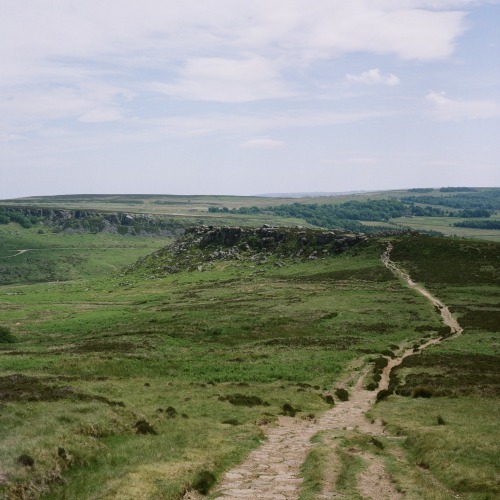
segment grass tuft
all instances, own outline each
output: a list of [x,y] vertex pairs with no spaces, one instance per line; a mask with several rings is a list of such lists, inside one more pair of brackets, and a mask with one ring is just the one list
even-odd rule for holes
[[445,425],[446,423],[444,419],[441,415],[437,415],[437,424],[440,425]]
[[388,396],[392,394],[392,391],[391,391],[387,389],[383,389],[378,392],[376,398],[376,402],[378,402],[387,399]]
[[258,396],[247,395],[236,393],[236,394],[225,396],[220,396],[219,399],[221,401],[227,401],[232,404],[238,406],[245,406],[250,407],[262,405],[263,406],[269,406],[268,402],[264,401]]
[[300,412],[301,410],[297,408],[294,408],[290,403],[286,403],[282,405],[282,415],[293,417],[297,416],[296,415],[296,413]]
[[203,470],[198,472],[193,482],[193,488],[201,494],[206,495],[211,487],[215,484],[216,480],[215,475],[211,472],[207,470]]
[[9,328],[4,326],[0,326],[0,344],[5,343],[15,343],[16,341],[15,337],[14,336]]
[[33,457],[27,454],[21,454],[16,460],[18,464],[23,466],[26,467],[33,467],[35,463],[35,461]]
[[381,450],[383,450],[385,447],[384,443],[375,437],[371,437],[370,442],[376,447]]
[[344,402],[349,400],[349,394],[347,390],[343,388],[338,388],[335,390],[335,394],[339,399],[340,401],[344,401]]
[[413,397],[416,398],[428,398],[432,397],[434,391],[430,388],[425,386],[418,386],[414,388],[413,393]]
[[145,420],[141,419],[134,424],[134,428],[136,429],[136,433],[139,434],[144,434],[142,435],[151,434],[156,435],[157,433],[153,427]]

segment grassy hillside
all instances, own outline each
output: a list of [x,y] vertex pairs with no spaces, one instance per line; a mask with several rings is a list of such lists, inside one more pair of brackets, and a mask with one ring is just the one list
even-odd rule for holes
[[[496,476],[499,466],[498,434],[496,420],[500,406],[499,364],[500,350],[498,335],[500,320],[500,309],[498,304],[499,260],[498,244],[410,236],[399,239],[395,245],[392,257],[406,268],[413,277],[442,299],[451,309],[464,329],[462,336],[425,352],[419,356],[408,358],[395,372],[392,382],[397,394],[376,406],[372,416],[383,418],[391,432],[406,436],[405,447],[411,458],[424,472],[429,471],[436,476],[451,490],[462,498],[495,498],[500,493]],[[410,397],[418,390],[425,391],[427,397],[421,398]],[[401,471],[396,471],[402,483],[408,485]]]
[[[45,243],[44,251],[58,264],[64,254],[63,241],[77,253],[95,243],[97,259],[86,261],[91,277],[78,281],[12,285],[0,287],[0,313],[4,336],[0,348],[0,493],[7,498],[123,498],[179,498],[188,486],[198,487],[203,477],[218,477],[262,440],[261,426],[271,422],[284,411],[297,410],[296,418],[312,418],[329,407],[336,384],[353,370],[405,346],[418,345],[423,339],[439,335],[442,326],[438,314],[425,299],[404,286],[379,261],[385,240],[363,238],[338,246],[342,233],[320,245],[321,233],[296,229],[273,245],[268,234],[247,233],[243,239],[226,243],[193,232],[169,250],[158,251],[118,274],[99,276],[106,262],[104,244],[118,247],[113,253],[121,263],[130,263],[133,255],[144,255],[158,241],[114,236],[97,246],[100,235],[48,236],[28,230],[4,251]],[[373,411],[407,438],[399,452],[415,458],[463,498],[493,498],[497,491],[491,478],[497,450],[492,425],[498,399],[472,388],[467,394],[439,394],[428,400],[392,396]],[[491,349],[495,334],[479,312],[496,312],[495,299],[498,245],[418,236],[394,238],[394,257],[451,305],[467,327],[463,337],[428,354],[438,362],[438,372],[447,375],[451,365],[470,354],[487,360],[487,371],[498,365],[498,352]],[[433,420],[438,409],[448,423],[440,434],[442,454],[436,457],[428,446],[436,438]],[[423,498],[424,482],[405,480],[415,498]],[[403,374],[422,371],[406,364],[400,371],[401,388],[412,381]],[[402,486],[406,470],[387,454]],[[460,457],[452,471],[439,466],[456,455]],[[122,249],[123,241],[147,245],[140,248]],[[472,415],[478,404],[481,408],[481,425]],[[482,378],[476,376],[470,384],[482,388]],[[471,446],[475,450],[473,462],[466,455]],[[456,408],[462,416],[452,417]]]
[[172,238],[156,238],[136,236],[125,236],[109,233],[92,234],[82,233],[55,233],[49,228],[36,226],[26,229],[15,223],[0,226],[0,285],[54,281],[64,281],[98,276],[119,270],[123,267],[130,264],[140,257],[148,254],[169,242]]

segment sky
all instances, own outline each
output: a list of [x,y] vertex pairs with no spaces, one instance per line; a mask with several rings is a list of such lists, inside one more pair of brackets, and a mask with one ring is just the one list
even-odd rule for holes
[[96,193],[213,194],[249,195],[280,192],[333,192],[445,186],[500,186],[500,0],[13,0],[0,0],[0,199],[41,195]]

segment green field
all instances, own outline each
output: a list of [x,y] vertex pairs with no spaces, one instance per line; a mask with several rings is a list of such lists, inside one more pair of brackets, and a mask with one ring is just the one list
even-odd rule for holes
[[[327,252],[309,243],[316,233],[293,229],[291,243],[276,249],[264,247],[253,236],[241,244],[237,257],[218,244],[203,245],[193,237],[167,250],[152,253],[171,241],[167,239],[114,234],[54,233],[36,226],[25,229],[14,223],[0,226],[0,264],[2,271],[0,298],[0,494],[9,499],[28,498],[181,498],[187,488],[196,487],[204,471],[218,478],[264,439],[262,425],[272,425],[287,403],[298,410],[296,418],[312,418],[331,407],[323,396],[347,376],[404,347],[411,347],[442,333],[440,316],[426,299],[405,286],[380,261],[387,237],[371,237],[340,252]],[[407,359],[395,373],[395,393],[371,409],[371,418],[383,420],[389,435],[375,454],[384,462],[396,486],[410,498],[495,498],[499,493],[495,475],[498,470],[498,337],[498,243],[455,238],[439,238],[414,234],[393,236],[393,259],[448,305],[464,328],[464,335]],[[347,492],[363,466],[361,461],[351,461],[349,448],[373,450],[373,444],[354,432],[346,432],[337,446],[343,468],[338,485]],[[326,434],[304,467],[312,499],[329,466],[332,451]],[[418,385],[431,390],[431,398],[411,398]],[[438,426],[438,415],[446,423]]]

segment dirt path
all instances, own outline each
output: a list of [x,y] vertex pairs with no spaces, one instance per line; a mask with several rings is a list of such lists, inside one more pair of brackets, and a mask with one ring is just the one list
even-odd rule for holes
[[[391,243],[388,243],[386,251],[382,254],[382,261],[388,269],[392,271],[397,276],[403,279],[407,283],[409,287],[414,289],[424,296],[427,299],[436,307],[438,308],[442,317],[444,323],[451,328],[452,333],[456,336],[460,335],[463,330],[457,321],[452,315],[448,308],[440,301],[429,293],[426,289],[414,282],[409,275],[398,268],[395,263],[390,260],[390,253],[393,247]],[[442,339],[438,339],[435,343],[439,343]],[[427,347],[429,344],[424,346]]]
[[10,258],[18,256],[23,254],[29,251],[35,251],[40,250],[44,251],[51,250],[79,250],[77,251],[86,250],[94,251],[97,250],[113,250],[126,248],[129,249],[140,249],[144,247],[138,246],[117,246],[115,247],[97,247],[99,248],[91,247],[52,247],[46,248],[34,248],[15,250],[16,253],[11,255],[0,257],[1,258]]
[[[300,476],[300,469],[312,445],[311,438],[319,432],[354,430],[374,436],[383,434],[382,425],[369,423],[365,415],[375,402],[377,391],[368,391],[363,388],[364,372],[358,379],[356,384],[350,391],[349,401],[338,403],[315,421],[302,420],[297,418],[280,417],[276,425],[267,429],[267,441],[249,454],[245,461],[225,474],[215,490],[214,498],[222,500],[235,499],[258,499],[295,500],[299,497],[302,480]],[[381,459],[371,454],[358,452],[368,465],[358,477],[358,488],[363,497],[375,500],[403,498],[401,494],[396,491],[385,469]],[[382,257],[382,261],[391,271],[424,296],[438,308],[445,324],[449,326],[455,336],[461,334],[462,329],[453,317],[447,307],[422,287],[411,280],[410,276],[399,269],[389,258],[392,247],[389,243]],[[402,362],[405,357],[415,354],[414,349],[408,349],[400,356],[390,360],[382,375],[378,390],[387,389],[391,370]],[[344,495],[335,492],[335,472],[317,498],[339,498]],[[440,338],[430,340],[420,346],[419,351],[444,340]],[[184,496],[185,500],[201,498],[197,493],[189,492]],[[352,373],[349,378],[354,378],[356,374]],[[358,453],[356,449],[351,453]]]
[[15,257],[22,254],[34,249],[23,249],[21,250],[16,250],[15,249],[16,253],[8,256],[2,257],[5,258],[10,258]]

